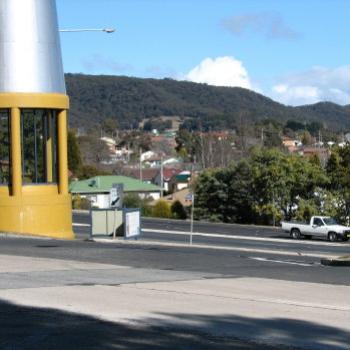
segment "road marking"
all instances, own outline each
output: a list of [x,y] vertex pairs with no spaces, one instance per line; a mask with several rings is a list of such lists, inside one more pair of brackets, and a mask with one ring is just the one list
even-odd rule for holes
[[190,245],[185,243],[169,242],[164,242],[148,240],[143,239],[143,240],[130,241],[120,240],[116,240],[105,238],[94,238],[93,240],[96,242],[103,243],[127,245],[153,246],[168,247],[195,248],[205,249],[220,250],[241,252],[250,253],[271,254],[275,255],[290,256],[299,256],[317,258],[337,258],[339,255],[330,254],[318,253],[320,254],[312,253],[302,253],[294,251],[287,251],[268,249],[261,249],[243,248],[224,246],[213,245],[199,244],[194,244]]
[[[256,237],[237,235],[218,234],[204,233],[197,232],[193,233],[193,237],[197,236],[202,237],[222,238],[237,240],[257,241],[274,242],[289,244],[300,244],[304,245],[307,244],[311,245],[333,246],[344,246],[344,244],[338,243],[331,243],[329,242],[325,245],[325,242],[314,242],[310,241],[281,239],[277,238],[261,237]],[[163,233],[177,235],[182,235],[189,236],[191,233],[184,231],[160,230],[156,229],[143,229],[142,232],[159,233]]]
[[269,262],[283,264],[297,265],[306,267],[320,265],[319,263],[310,263],[293,261],[283,260],[279,260],[266,258],[258,257],[250,257],[248,258],[254,260],[258,261]]
[[73,226],[80,227],[89,227],[92,225],[88,224],[78,223],[73,223]]

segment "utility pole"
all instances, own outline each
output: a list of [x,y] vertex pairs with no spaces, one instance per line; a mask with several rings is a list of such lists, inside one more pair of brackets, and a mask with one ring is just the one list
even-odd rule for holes
[[139,175],[141,183],[143,181],[142,170],[142,148],[140,148],[140,149],[139,153],[140,151],[139,164]]
[[192,245],[193,241],[193,229],[194,213],[194,203],[195,197],[193,192],[192,194],[192,198],[191,215],[190,232],[190,245]]
[[190,176],[191,182],[191,186],[190,186],[192,193],[191,198],[192,202],[191,205],[191,211],[190,228],[190,245],[192,245],[193,241],[193,230],[194,212],[194,190],[193,183],[194,165],[192,160],[191,169],[191,178]]
[[161,165],[160,169],[161,183],[161,198],[163,198],[164,192],[164,181],[163,166],[163,156],[161,156],[161,162],[160,166]]

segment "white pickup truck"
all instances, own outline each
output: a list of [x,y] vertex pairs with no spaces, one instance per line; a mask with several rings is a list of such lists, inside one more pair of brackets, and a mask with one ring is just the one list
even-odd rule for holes
[[316,237],[325,238],[333,242],[339,239],[346,241],[350,238],[350,227],[343,226],[338,224],[333,218],[324,216],[313,216],[310,221],[310,223],[294,222],[282,222],[282,229],[286,232],[290,233],[290,236],[295,239],[299,239],[302,237],[310,238],[314,236]]

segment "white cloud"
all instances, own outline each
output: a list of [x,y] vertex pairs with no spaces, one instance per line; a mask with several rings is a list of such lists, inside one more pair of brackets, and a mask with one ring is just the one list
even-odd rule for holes
[[185,79],[191,81],[199,83],[205,83],[210,85],[232,87],[241,87],[251,89],[252,85],[247,71],[243,65],[243,63],[233,57],[225,56],[224,57],[210,58],[205,59],[197,66],[190,71],[185,77]]
[[237,15],[223,19],[221,22],[221,26],[232,34],[235,35],[241,35],[246,32],[254,32],[261,34],[270,39],[296,39],[301,36],[289,26],[279,14],[269,13],[249,13],[245,14]]
[[290,75],[280,79],[279,83],[272,87],[271,97],[285,104],[292,105],[310,104],[322,101],[329,101],[341,104],[350,104],[350,66],[343,66],[335,68],[329,68],[317,66],[307,71]]

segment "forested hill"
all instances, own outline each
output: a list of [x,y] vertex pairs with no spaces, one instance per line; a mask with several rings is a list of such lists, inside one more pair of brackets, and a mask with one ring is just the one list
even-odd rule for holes
[[343,107],[332,103],[320,103],[312,105],[297,107],[288,107],[278,103],[262,95],[246,89],[238,88],[216,87],[207,85],[168,79],[146,79],[117,76],[97,76],[77,74],[66,74],[67,90],[71,100],[70,119],[71,126],[76,127],[80,126],[91,127],[106,118],[116,118],[120,126],[124,128],[136,127],[143,118],[162,116],[182,116],[200,118],[203,124],[215,128],[232,128],[243,122],[250,122],[268,118],[283,122],[292,119],[301,121],[310,120],[315,120],[323,122],[330,128],[338,130],[350,128],[350,106]]

